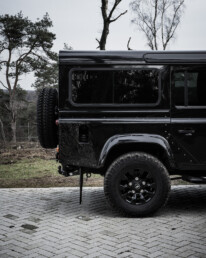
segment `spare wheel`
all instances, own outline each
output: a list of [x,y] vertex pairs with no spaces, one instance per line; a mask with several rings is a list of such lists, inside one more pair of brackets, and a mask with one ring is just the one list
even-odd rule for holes
[[40,91],[40,92],[38,96],[37,107],[37,128],[38,136],[40,143],[43,148],[55,148],[58,144],[58,128],[55,122],[57,118],[58,96],[57,90],[53,88],[45,88]]

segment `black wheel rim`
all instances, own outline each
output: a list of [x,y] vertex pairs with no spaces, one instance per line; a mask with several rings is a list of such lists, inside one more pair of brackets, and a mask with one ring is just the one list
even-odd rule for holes
[[132,167],[128,169],[123,171],[120,178],[119,185],[119,189],[122,199],[129,203],[133,205],[142,205],[148,202],[154,197],[156,189],[156,186],[155,181],[150,171],[145,170],[143,169],[139,169]]

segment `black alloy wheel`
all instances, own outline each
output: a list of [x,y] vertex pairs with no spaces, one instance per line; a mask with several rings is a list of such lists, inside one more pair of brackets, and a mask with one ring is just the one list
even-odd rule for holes
[[164,206],[167,201],[171,187],[170,178],[166,168],[157,158],[149,154],[136,152],[131,152],[133,153],[124,154],[112,163],[105,175],[104,188],[106,199],[113,209],[124,215],[136,217],[151,215],[163,206]]
[[121,174],[119,185],[119,189],[121,197],[127,202],[134,205],[142,205],[148,202],[152,199],[155,194],[156,186],[155,181],[151,173],[142,169],[137,169],[136,166],[135,166],[130,168],[122,173]]

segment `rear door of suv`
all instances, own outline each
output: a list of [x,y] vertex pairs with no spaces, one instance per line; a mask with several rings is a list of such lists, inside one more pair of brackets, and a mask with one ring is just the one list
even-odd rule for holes
[[176,163],[178,168],[186,170],[202,169],[206,169],[206,65],[180,65],[171,67],[171,95],[172,99],[171,104],[171,140]]

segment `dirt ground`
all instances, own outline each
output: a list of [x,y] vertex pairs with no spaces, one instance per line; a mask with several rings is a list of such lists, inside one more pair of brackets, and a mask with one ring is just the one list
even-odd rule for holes
[[[55,156],[56,150],[54,149],[50,150],[41,148],[38,143],[20,143],[16,145],[17,146],[12,145],[5,149],[0,149],[0,188],[4,188],[35,187],[73,187],[79,186],[79,176],[64,177],[64,176],[58,174],[57,169],[60,164],[55,161]],[[98,175],[93,175],[89,180],[84,179],[84,186],[103,186],[103,177]],[[28,175],[27,173],[26,177],[24,172],[25,168],[28,170]],[[14,172],[18,169],[19,173]]]
[[42,158],[40,159],[50,160],[55,159],[55,149],[42,149],[38,143],[30,142],[32,143],[20,143],[16,145],[10,145],[6,148],[4,149],[0,149],[0,164],[12,164],[17,162],[21,160],[26,158],[27,159]]

